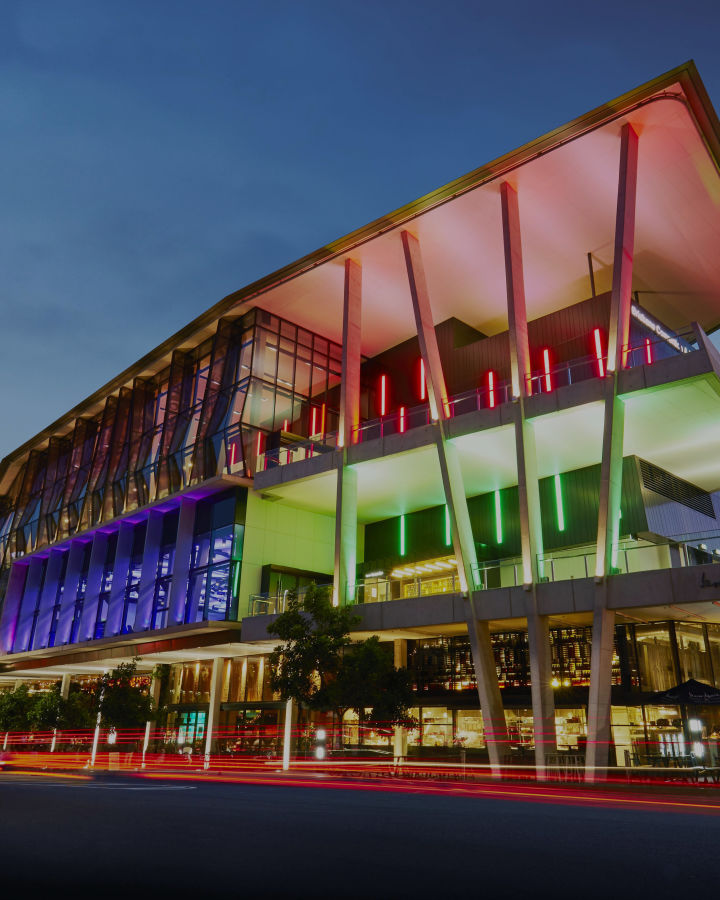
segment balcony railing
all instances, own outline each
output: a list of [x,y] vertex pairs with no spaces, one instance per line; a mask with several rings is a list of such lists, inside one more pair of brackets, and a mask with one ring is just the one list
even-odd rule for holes
[[[281,614],[287,610],[291,596],[296,595],[301,605],[308,586],[295,591],[288,589],[274,593],[254,594],[249,597],[248,616]],[[332,592],[332,584],[317,585],[318,589]]]
[[[624,574],[673,568],[720,563],[720,531],[712,534],[685,536],[676,540],[669,539],[660,543],[620,543],[610,574]],[[538,567],[541,578],[553,582],[594,576],[596,571],[596,552],[587,548],[574,554],[563,552],[538,556]]]
[[257,456],[256,472],[266,471],[270,469],[313,458],[324,453],[332,452],[336,449],[337,437],[335,433],[316,438],[265,451]]

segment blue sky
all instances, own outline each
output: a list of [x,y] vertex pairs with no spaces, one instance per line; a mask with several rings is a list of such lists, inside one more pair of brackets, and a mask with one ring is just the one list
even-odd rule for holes
[[0,6],[0,104],[3,136],[0,145],[0,382],[0,457],[13,449],[227,293],[693,57],[716,105],[720,109],[719,2],[538,3],[400,2],[222,2],[63,0],[5,0]]

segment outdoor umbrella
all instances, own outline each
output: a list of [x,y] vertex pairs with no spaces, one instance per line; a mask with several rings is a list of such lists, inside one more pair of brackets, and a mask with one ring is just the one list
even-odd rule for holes
[[720,691],[712,686],[693,679],[690,679],[666,691],[655,693],[653,700],[657,702],[675,705],[720,705]]

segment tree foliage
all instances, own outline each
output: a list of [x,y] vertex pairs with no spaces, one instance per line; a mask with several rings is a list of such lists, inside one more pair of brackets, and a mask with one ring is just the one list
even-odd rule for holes
[[313,586],[306,591],[302,604],[296,595],[290,595],[287,609],[267,630],[284,641],[271,654],[271,686],[285,699],[291,698],[307,708],[325,712],[333,711],[340,721],[345,710],[354,709],[362,718],[369,707],[371,721],[410,726],[414,724],[408,712],[414,700],[409,675],[406,670],[395,668],[389,648],[374,637],[353,644],[350,637],[350,628],[359,620],[348,607],[333,607],[327,590]]
[[325,690],[329,681],[336,677],[342,662],[342,650],[351,643],[349,630],[358,620],[347,607],[332,607],[327,589],[313,585],[309,586],[301,601],[295,593],[288,594],[288,607],[267,630],[284,641],[271,653],[270,662],[272,668],[271,683],[273,690],[278,691],[284,699],[291,698],[310,709],[324,709]]
[[73,684],[66,699],[61,697],[59,685],[50,691],[31,693],[26,685],[21,685],[13,691],[0,693],[0,731],[24,731],[79,730],[95,727],[99,710],[104,726],[133,730],[140,727],[153,718],[152,701],[146,690],[134,683],[137,672],[137,661],[132,661],[104,674],[92,685],[85,689]]
[[154,714],[151,696],[141,687],[133,682],[137,674],[137,659],[129,663],[122,663],[109,672],[103,674],[97,681],[93,690],[97,709],[100,713],[103,726],[121,729],[137,729],[153,718]]

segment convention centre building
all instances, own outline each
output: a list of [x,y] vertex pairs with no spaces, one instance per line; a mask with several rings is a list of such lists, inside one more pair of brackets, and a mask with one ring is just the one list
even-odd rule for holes
[[[413,676],[418,727],[399,736],[407,755],[448,756],[461,747],[494,764],[515,757],[542,765],[566,752],[594,767],[644,765],[651,754],[672,762],[718,755],[720,669],[720,354],[709,337],[720,325],[720,124],[691,61],[226,297],[5,458],[0,465],[0,688],[69,686],[139,656],[141,673],[169,665],[166,742],[220,752],[217,736],[239,733],[251,723],[282,723],[286,705],[270,690],[268,656],[277,641],[266,630],[292,591],[327,584],[335,604],[353,604],[358,638],[376,634]],[[397,747],[398,735],[367,728],[354,712],[347,717],[344,739],[348,749]]]

